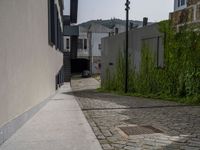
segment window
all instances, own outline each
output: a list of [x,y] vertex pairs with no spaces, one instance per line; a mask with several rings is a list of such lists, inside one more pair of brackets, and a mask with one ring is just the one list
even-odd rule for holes
[[178,2],[178,7],[180,7],[180,0],[176,1]]
[[83,39],[79,39],[78,42],[78,49],[83,49]]
[[55,43],[55,23],[54,14],[55,10],[54,5],[55,4],[54,0],[48,0],[48,38],[49,44],[53,46]]
[[48,37],[49,45],[53,46],[54,44],[56,49],[63,50],[63,36],[61,27],[61,23],[59,19],[59,16],[57,6],[55,3],[55,0],[48,0]]
[[55,27],[54,25],[55,29],[54,27],[55,37],[55,46],[57,50],[59,47],[59,39],[58,41],[59,35],[59,30],[58,32],[59,28],[59,23],[58,25],[59,20],[58,16],[58,12],[56,4],[54,6],[54,21]]
[[54,11],[55,9],[54,14],[54,21],[55,27],[54,25],[55,29],[54,27],[55,37],[55,45],[56,49],[61,50],[63,50],[63,35],[61,27],[61,23],[59,19],[59,14],[56,4],[54,6]]
[[98,46],[99,50],[103,49],[102,48],[102,45],[100,43]]
[[87,47],[87,39],[84,39],[84,48],[86,51]]
[[197,5],[196,15],[196,19],[199,20],[200,20],[200,5]]
[[181,0],[181,6],[185,5],[185,0]]
[[186,4],[186,0],[180,0],[176,1],[178,2],[178,7],[180,7]]
[[66,49],[70,49],[70,41],[67,37],[66,42]]

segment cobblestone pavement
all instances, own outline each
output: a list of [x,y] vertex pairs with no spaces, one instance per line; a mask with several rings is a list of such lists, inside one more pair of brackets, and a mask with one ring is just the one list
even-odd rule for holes
[[[82,109],[101,145],[104,150],[140,150],[147,149],[145,150],[155,149],[153,150],[162,149],[171,150],[175,149],[188,150],[200,150],[200,107],[196,106],[184,106],[176,103],[163,101],[159,100],[154,100],[142,98],[123,96],[119,96],[112,94],[100,93],[96,92],[95,88],[99,87],[99,83],[95,79],[89,78],[87,79],[75,79],[71,82],[73,93],[76,97]],[[153,126],[153,127],[162,131],[162,133],[145,134],[135,135],[127,135],[118,128],[124,126],[142,126],[144,125]]]

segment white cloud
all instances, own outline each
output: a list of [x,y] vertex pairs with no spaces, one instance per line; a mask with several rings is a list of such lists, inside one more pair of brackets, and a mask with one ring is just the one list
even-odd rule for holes
[[[78,22],[82,22],[87,21],[93,19],[109,19],[114,17],[117,18],[121,18],[121,19],[125,18],[125,5],[124,5],[126,0],[78,0],[79,1],[78,18]],[[169,13],[169,12],[173,11],[173,0],[129,0],[131,1],[130,10],[130,19],[137,20],[142,20],[143,17],[148,17],[150,21],[158,21],[166,19],[168,19]],[[64,1],[68,1],[70,0],[66,0]]]

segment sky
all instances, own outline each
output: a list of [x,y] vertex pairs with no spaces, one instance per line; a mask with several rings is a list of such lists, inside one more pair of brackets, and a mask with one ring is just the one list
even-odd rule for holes
[[[79,1],[78,12],[78,23],[87,22],[85,21],[100,19],[109,19],[114,18],[125,19],[125,1],[127,0],[77,0]],[[174,7],[173,0],[130,0],[130,20],[142,20],[144,16],[145,17],[148,17],[150,22],[156,22],[170,18],[169,17],[169,12],[172,12]],[[65,9],[66,7],[64,14],[69,14],[69,6],[68,4],[70,0],[65,0]]]

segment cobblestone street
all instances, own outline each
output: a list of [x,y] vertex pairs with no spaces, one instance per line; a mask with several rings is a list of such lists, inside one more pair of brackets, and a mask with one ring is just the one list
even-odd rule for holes
[[[148,149],[146,150],[155,149],[169,149],[196,150],[200,150],[200,107],[196,106],[186,106],[175,103],[158,100],[154,100],[142,98],[123,96],[118,96],[113,94],[99,93],[95,89],[99,87],[99,82],[92,78],[82,79],[77,78],[72,80],[71,85],[72,85],[73,93],[76,97],[78,102],[91,126],[101,145],[104,150],[139,150]],[[157,132],[150,134],[137,134],[129,135],[122,131],[120,127],[134,127],[138,126],[150,126],[162,132],[158,133]]]

